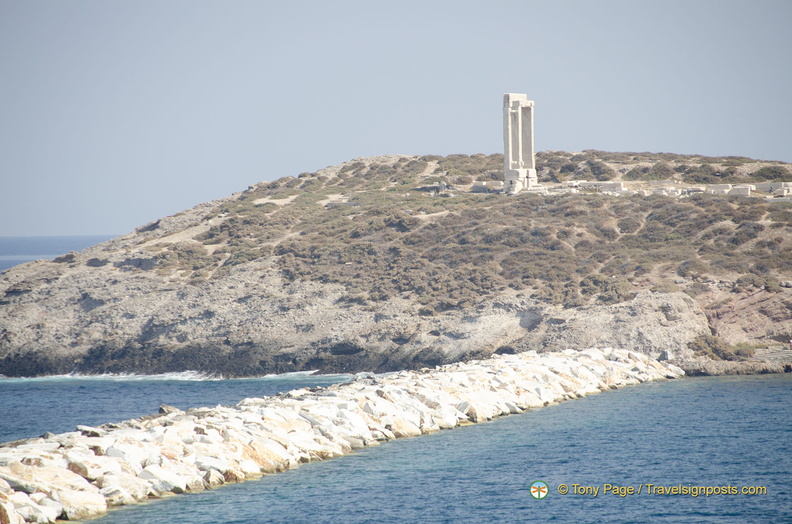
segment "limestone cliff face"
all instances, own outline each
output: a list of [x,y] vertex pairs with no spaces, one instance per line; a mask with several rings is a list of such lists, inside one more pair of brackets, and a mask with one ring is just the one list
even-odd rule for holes
[[707,318],[698,303],[684,293],[653,293],[647,290],[638,293],[634,299],[619,304],[604,306],[589,306],[572,309],[548,308],[545,312],[544,322],[533,331],[525,336],[522,342],[526,347],[538,345],[552,350],[583,347],[609,347],[632,348],[658,359],[672,359],[689,355],[688,343],[697,336],[709,332]]
[[[508,292],[488,303],[426,317],[420,313],[420,305],[402,297],[373,306],[342,302],[346,290],[341,285],[306,282],[288,283],[267,259],[244,265],[222,279],[196,284],[181,284],[145,271],[119,271],[115,264],[127,265],[129,258],[111,242],[58,262],[35,262],[4,274],[1,289],[3,318],[0,322],[0,373],[10,376],[78,372],[127,372],[152,373],[192,369],[229,375],[247,375],[315,369],[330,371],[393,370],[428,366],[530,349],[546,350],[593,347],[624,347],[658,357],[665,351],[684,353],[688,341],[708,331],[706,318],[697,304],[684,294],[643,293],[625,304],[562,310]],[[112,261],[99,268],[86,264],[100,254]]]
[[713,331],[731,343],[748,343],[764,338],[787,346],[792,332],[792,289],[786,288],[773,292],[754,288],[735,292],[733,283],[718,283],[710,292],[696,298],[704,305],[706,314]]
[[[642,230],[629,235],[608,227],[611,197],[571,196],[552,197],[457,194],[456,199],[433,195],[432,182],[452,171],[447,158],[392,155],[358,159],[314,173],[253,186],[248,190],[148,224],[131,233],[77,253],[15,267],[0,274],[0,375],[17,376],[78,372],[156,372],[197,370],[234,376],[316,369],[327,371],[383,371],[436,365],[500,353],[594,347],[626,348],[662,358],[689,356],[688,342],[712,330],[701,304],[682,292],[651,292],[651,284],[606,274],[634,264],[608,262],[609,253],[624,239],[635,241]],[[500,165],[500,159],[480,158],[485,168]],[[589,204],[592,214],[575,208]]]

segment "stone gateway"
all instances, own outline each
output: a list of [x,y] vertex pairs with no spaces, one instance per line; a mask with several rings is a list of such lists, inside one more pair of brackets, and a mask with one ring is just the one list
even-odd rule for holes
[[535,164],[533,122],[533,115],[534,101],[528,100],[526,94],[504,93],[503,116],[504,148],[504,191],[508,194],[515,194],[524,189],[538,186]]

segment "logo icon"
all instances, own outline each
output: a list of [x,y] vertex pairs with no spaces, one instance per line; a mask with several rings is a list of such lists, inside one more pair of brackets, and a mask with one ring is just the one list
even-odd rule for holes
[[545,498],[548,494],[549,490],[548,486],[545,482],[541,481],[534,481],[530,486],[530,493],[533,498],[537,499],[541,499]]

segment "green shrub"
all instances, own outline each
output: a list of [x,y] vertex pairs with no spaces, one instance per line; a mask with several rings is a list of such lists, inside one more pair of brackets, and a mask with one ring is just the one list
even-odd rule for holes
[[716,184],[723,183],[722,174],[709,164],[704,163],[695,168],[692,168],[686,172],[683,178],[687,183],[702,184]]
[[784,181],[792,181],[792,174],[786,167],[778,165],[764,166],[750,175],[754,178],[761,181],[765,180]]
[[677,268],[677,274],[686,278],[699,278],[708,272],[709,268],[707,264],[699,260],[689,260],[680,264]]
[[727,343],[717,336],[709,335],[701,335],[688,344],[689,348],[698,356],[705,356],[717,360],[727,360],[731,361],[738,360],[746,360],[755,355],[755,351],[748,345],[744,344],[732,345]]
[[624,179],[633,181],[642,180],[646,178],[649,168],[644,166],[636,166],[628,171],[624,176]]
[[591,160],[587,162],[588,168],[595,178],[599,181],[606,181],[611,180],[616,177],[616,172],[604,163],[600,161],[595,160]]
[[685,293],[694,298],[704,293],[711,291],[710,285],[703,283],[696,282],[687,286],[684,290]]
[[573,174],[577,171],[578,165],[575,163],[569,162],[564,164],[560,167],[559,171],[562,175],[569,174]]
[[617,224],[619,231],[623,234],[631,234],[636,232],[641,228],[641,223],[634,217],[629,216],[619,220]]
[[761,277],[751,273],[743,275],[736,280],[731,291],[738,292],[754,288],[764,288],[765,284],[765,280]]
[[766,228],[761,224],[750,222],[746,222],[739,226],[730,240],[731,243],[738,246],[758,237],[758,235]]
[[647,174],[647,178],[651,180],[662,180],[671,179],[676,173],[674,169],[665,162],[658,162],[652,166],[649,170]]
[[617,240],[620,236],[618,231],[612,227],[606,226],[597,226],[595,229],[599,236],[609,241]]
[[681,291],[679,287],[675,284],[671,282],[666,281],[655,285],[650,288],[650,291],[654,293],[675,293]]

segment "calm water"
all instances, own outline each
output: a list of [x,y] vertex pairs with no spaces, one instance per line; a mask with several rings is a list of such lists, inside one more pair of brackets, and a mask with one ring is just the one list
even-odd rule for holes
[[[173,497],[144,505],[121,508],[96,522],[100,524],[219,523],[252,523],[477,522],[791,522],[792,510],[792,375],[700,378],[639,385],[545,408],[483,424],[388,443],[333,460],[304,465],[296,470],[206,492]],[[0,380],[0,434],[15,437],[72,429],[76,423],[96,424],[151,413],[161,402],[183,407],[232,403],[243,398],[315,384],[327,384],[345,379],[341,376],[289,375],[247,380],[180,380],[176,377],[16,379]],[[560,483],[599,486],[606,483],[638,488],[638,484],[716,486],[766,486],[767,495],[673,496],[560,495],[557,490]],[[547,482],[551,491],[545,500],[534,500],[529,493],[529,485],[537,479]]]
[[107,235],[95,236],[47,236],[25,237],[0,237],[0,272],[15,265],[39,259],[51,259],[71,251],[78,251],[113,238]]
[[0,442],[39,436],[46,432],[60,433],[74,430],[76,424],[97,425],[108,422],[116,422],[155,413],[161,404],[172,405],[185,410],[191,407],[234,405],[244,398],[268,396],[306,386],[324,386],[348,380],[351,375],[312,375],[308,373],[296,373],[258,378],[227,380],[208,378],[196,373],[187,372],[148,376],[61,376],[26,379],[10,378],[0,379]]

